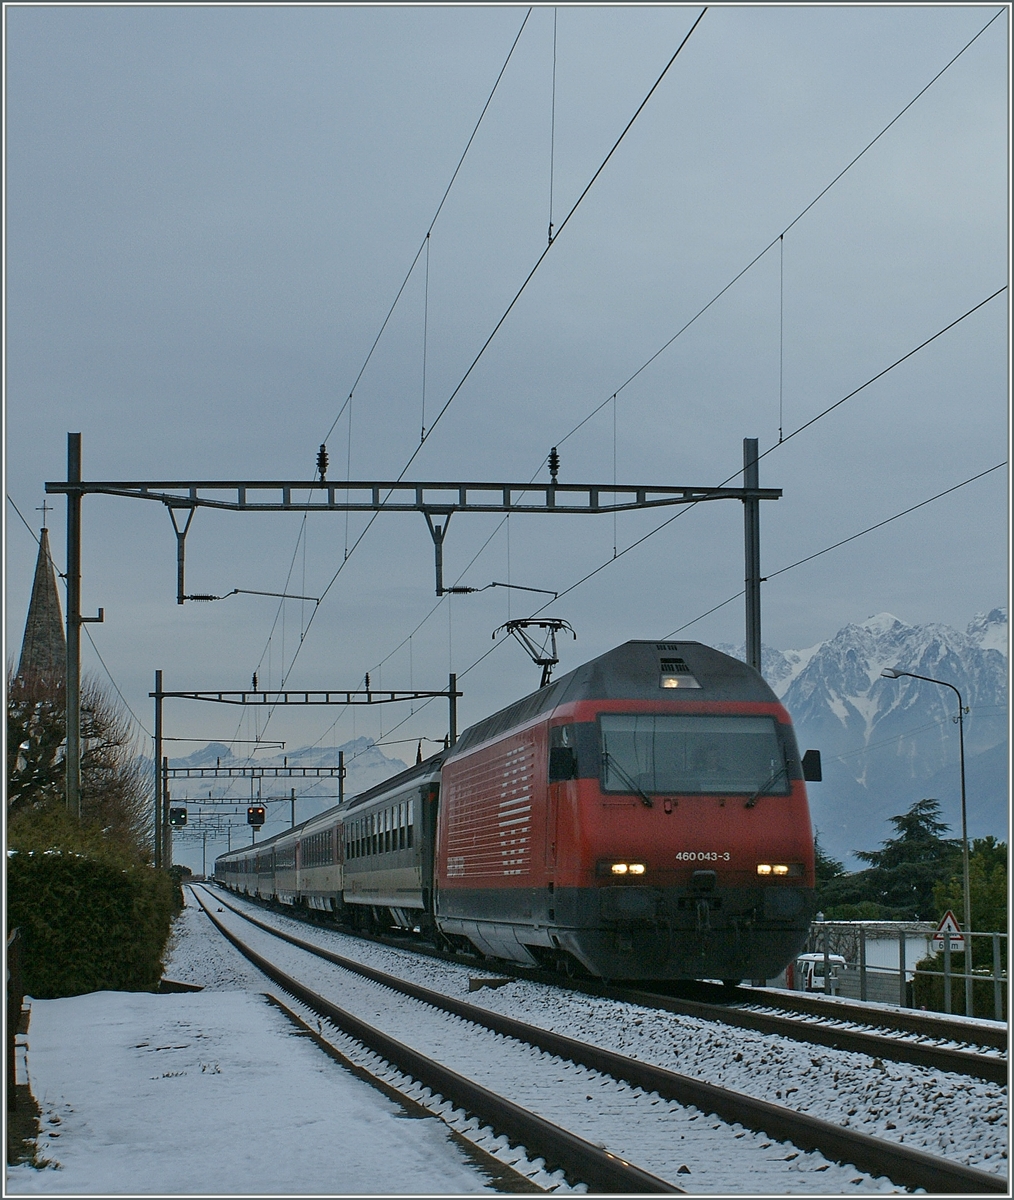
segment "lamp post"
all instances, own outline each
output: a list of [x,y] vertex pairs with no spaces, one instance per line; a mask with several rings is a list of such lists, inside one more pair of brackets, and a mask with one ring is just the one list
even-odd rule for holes
[[882,677],[891,678],[911,677],[947,687],[957,694],[958,702],[959,748],[960,770],[962,836],[964,925],[968,942],[965,952],[965,1009],[967,1017],[972,1015],[972,961],[969,847],[967,829],[965,772],[963,731],[963,716],[966,711],[959,689],[950,683],[907,671],[885,668],[881,673]]

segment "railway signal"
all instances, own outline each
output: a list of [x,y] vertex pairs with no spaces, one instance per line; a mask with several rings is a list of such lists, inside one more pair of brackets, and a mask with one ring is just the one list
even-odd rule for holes
[[265,822],[265,817],[266,811],[264,805],[253,805],[247,807],[247,823],[255,828],[261,827]]
[[173,827],[182,827],[187,825],[188,817],[188,810],[184,807],[174,807],[169,809],[169,824]]

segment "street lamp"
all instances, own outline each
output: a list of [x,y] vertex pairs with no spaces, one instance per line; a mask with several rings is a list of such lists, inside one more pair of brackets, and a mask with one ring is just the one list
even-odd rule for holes
[[960,691],[952,684],[908,671],[886,668],[881,673],[882,677],[895,679],[903,677],[915,678],[950,688],[958,696],[958,712],[961,800],[964,926],[968,941],[965,953],[965,1004],[966,1016],[972,1016],[972,961],[969,847],[967,831],[965,771],[963,731],[963,714],[969,710],[964,707]]

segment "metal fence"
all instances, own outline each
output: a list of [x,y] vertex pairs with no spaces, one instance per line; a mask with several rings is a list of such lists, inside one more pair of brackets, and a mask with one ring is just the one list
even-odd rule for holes
[[[972,979],[974,1016],[991,1016],[1000,1022],[1006,1018],[1008,973],[1006,932],[974,932],[962,936],[973,939],[970,970],[966,966],[966,953],[950,950],[950,939],[945,937],[940,952],[932,946],[932,928],[917,928],[914,923],[815,922],[811,927],[808,948],[811,953],[824,954],[823,992],[857,1000],[891,1003],[946,1012],[964,1011],[964,982]],[[895,966],[883,961],[890,940],[896,942]],[[846,965],[836,969],[830,956],[842,955]],[[871,962],[870,948],[875,943],[876,951]],[[900,926],[889,931],[888,925]]]

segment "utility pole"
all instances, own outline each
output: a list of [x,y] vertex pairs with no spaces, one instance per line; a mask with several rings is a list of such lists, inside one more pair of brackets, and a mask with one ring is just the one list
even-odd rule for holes
[[457,739],[457,702],[456,674],[452,672],[449,676],[448,698],[449,702],[449,743],[452,748]]
[[[761,672],[761,646],[760,559],[760,503],[757,497],[743,498],[744,513],[745,555],[745,653],[747,663],[757,671]],[[758,438],[743,438],[743,490],[757,490],[759,486],[758,451]]]
[[344,779],[345,775],[344,760],[344,751],[338,751],[338,804],[341,805],[344,799]]
[[[80,623],[81,541],[81,491],[69,488],[67,495],[66,559],[67,563],[67,604],[66,729],[66,804],[71,816],[81,817],[80,672]],[[67,481],[70,486],[81,482],[81,433],[68,433]]]
[[294,829],[295,823],[295,802],[296,796],[295,789],[292,787],[290,797],[291,810],[290,823],[290,827]]
[[162,706],[163,702],[162,681],[162,671],[156,669],[154,699],[155,705],[154,718],[154,866],[159,869],[162,864],[162,834],[161,830],[162,806],[161,800],[162,790]]
[[169,821],[169,796],[168,757],[162,757],[162,806],[161,819],[163,841],[162,850],[162,866],[168,870],[172,865],[172,843],[171,839],[172,833]]

